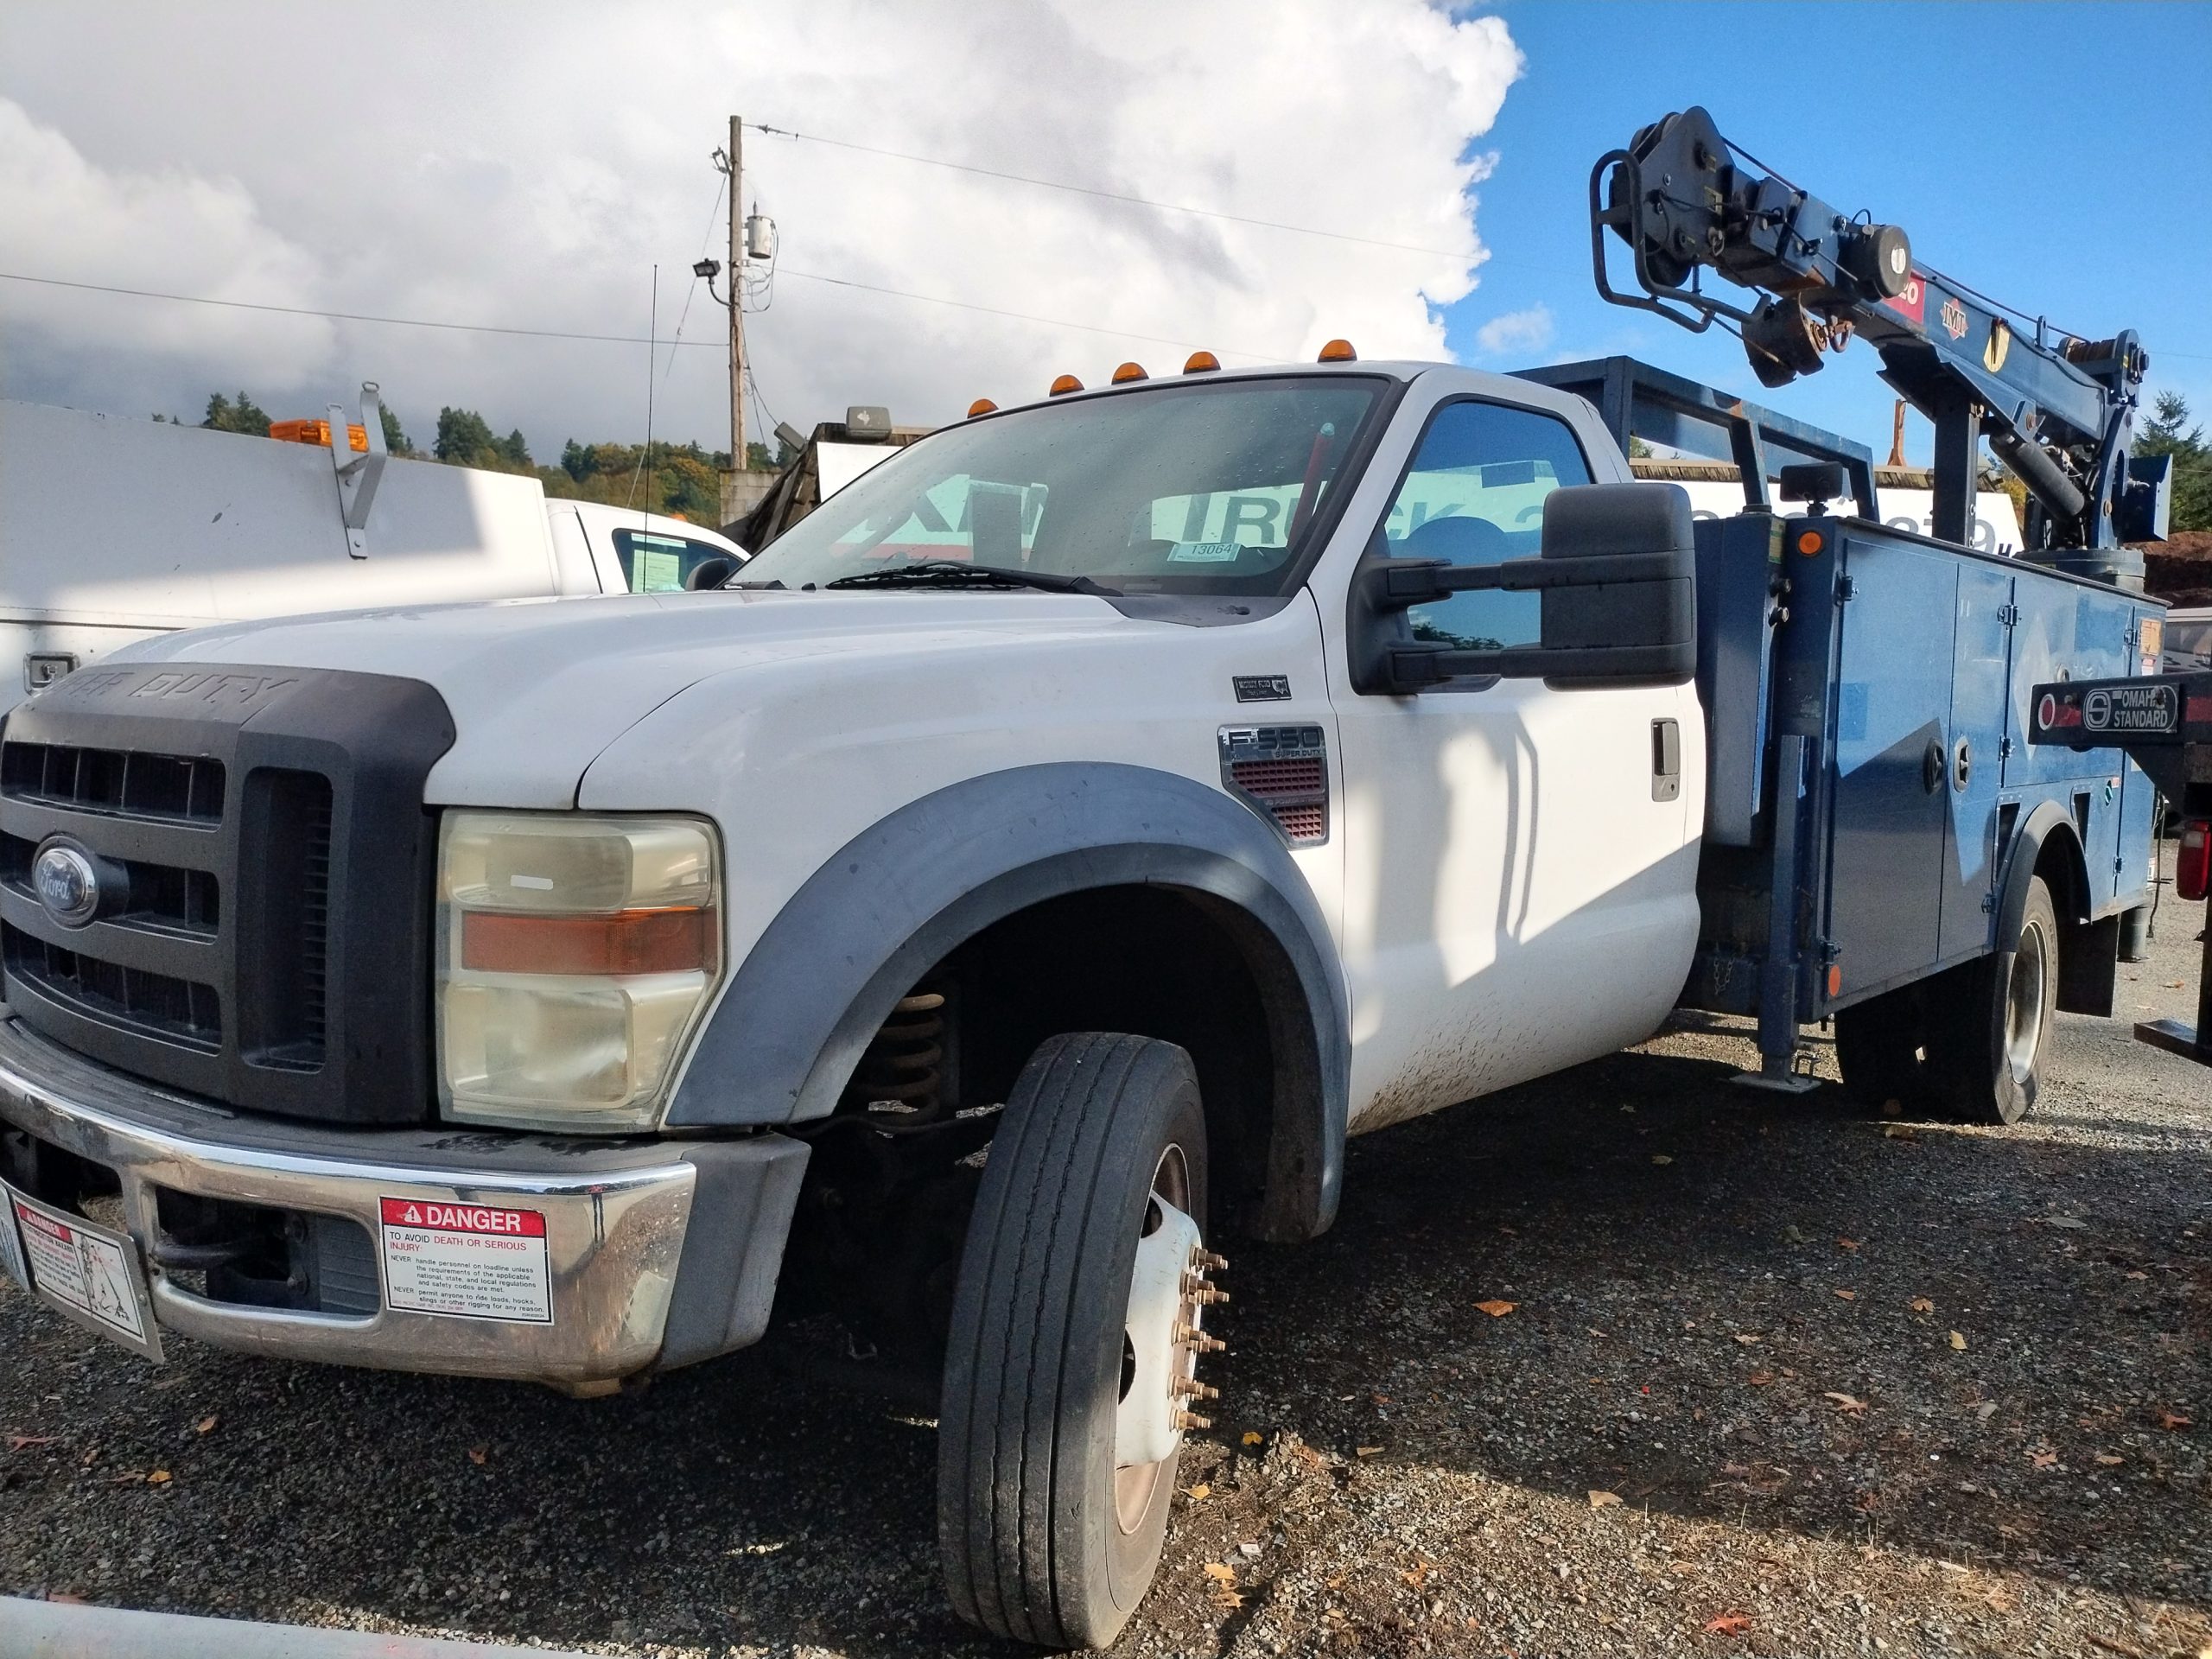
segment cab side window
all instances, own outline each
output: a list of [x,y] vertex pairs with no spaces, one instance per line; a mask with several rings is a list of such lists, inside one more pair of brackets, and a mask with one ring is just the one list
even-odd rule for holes
[[683,592],[692,572],[705,561],[731,557],[725,549],[707,542],[626,529],[614,530],[612,538],[628,590],[632,593]]
[[[1389,556],[1474,566],[1535,556],[1540,551],[1543,500],[1554,488],[1591,482],[1587,464],[1569,426],[1554,416],[1520,408],[1469,400],[1446,404],[1433,414],[1382,527]],[[1541,595],[1536,593],[1464,593],[1409,612],[1414,638],[1463,649],[1500,649],[1540,643]]]

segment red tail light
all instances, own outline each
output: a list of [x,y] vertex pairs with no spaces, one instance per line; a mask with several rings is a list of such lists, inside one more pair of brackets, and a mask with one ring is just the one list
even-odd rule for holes
[[2203,900],[2212,885],[2212,823],[2197,819],[2185,823],[2181,833],[2177,864],[2176,891],[2181,898],[2193,901]]

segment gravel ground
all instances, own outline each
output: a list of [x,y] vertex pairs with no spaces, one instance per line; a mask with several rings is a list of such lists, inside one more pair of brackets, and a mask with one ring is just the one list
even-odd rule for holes
[[[2212,1074],[2131,1042],[2124,1024],[2063,1016],[2037,1116],[2012,1132],[1853,1120],[1832,1090],[1783,1100],[1727,1086],[1751,1051],[1739,1026],[1686,1025],[1628,1054],[1354,1144],[1339,1224],[1315,1245],[1234,1249],[1216,1430],[1191,1448],[1160,1580],[1116,1651],[1142,1656],[1297,1653],[2196,1656],[2212,1649]],[[158,1371],[0,1289],[0,1590],[145,1607],[664,1656],[1009,1654],[953,1620],[936,1582],[932,1429],[848,1398],[801,1397],[758,1350],[600,1403],[510,1387],[257,1363],[176,1342]],[[2122,1019],[2193,1013],[2201,909],[2168,903],[2152,962],[2123,970]]]

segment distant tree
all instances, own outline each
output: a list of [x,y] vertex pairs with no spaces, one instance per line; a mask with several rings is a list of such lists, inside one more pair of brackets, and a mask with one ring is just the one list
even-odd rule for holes
[[2174,457],[2171,527],[2177,530],[2212,530],[2212,443],[2208,443],[2202,425],[2192,423],[2188,402],[2181,393],[2167,391],[2156,395],[2152,413],[2139,428],[2132,449],[2138,455],[2169,454]]
[[474,467],[491,466],[498,454],[498,442],[484,417],[475,411],[448,406],[441,408],[432,450],[437,460],[450,464]]
[[531,469],[533,465],[524,435],[518,428],[512,430],[505,439],[499,441],[496,447],[499,456],[511,467],[524,470]]
[[206,416],[200,424],[207,429],[266,436],[270,422],[270,416],[241,389],[234,401],[219,393],[212,394],[207,403]]
[[392,454],[404,457],[415,455],[415,448],[404,432],[397,417],[390,408],[380,405],[381,421],[386,449]]

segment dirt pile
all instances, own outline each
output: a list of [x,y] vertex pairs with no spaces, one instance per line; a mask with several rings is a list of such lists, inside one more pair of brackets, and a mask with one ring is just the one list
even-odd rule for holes
[[2212,606],[2212,531],[2175,531],[2165,542],[2142,544],[2146,569],[2146,592],[2180,606]]

